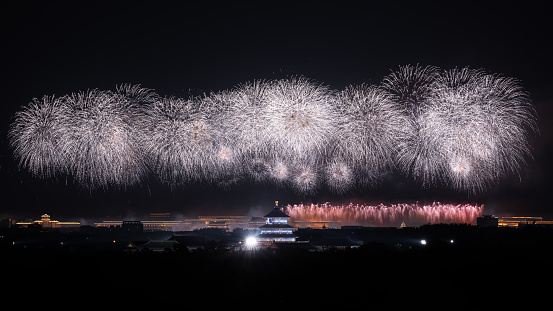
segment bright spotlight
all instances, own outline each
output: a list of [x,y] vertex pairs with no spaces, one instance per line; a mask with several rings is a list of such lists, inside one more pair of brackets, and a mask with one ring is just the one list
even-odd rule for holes
[[426,245],[427,243],[428,242],[424,239],[423,239],[420,241],[421,245]]
[[245,243],[246,247],[251,248],[253,248],[257,246],[258,242],[257,238],[255,236],[251,236],[246,238]]

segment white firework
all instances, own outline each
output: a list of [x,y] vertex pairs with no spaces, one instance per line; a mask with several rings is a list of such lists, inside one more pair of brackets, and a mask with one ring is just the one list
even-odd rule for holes
[[427,172],[421,170],[421,166],[413,165],[413,159],[418,157],[433,167],[428,170],[430,178],[446,184],[456,189],[473,193],[481,191],[493,184],[502,176],[518,172],[520,166],[530,154],[528,139],[529,131],[536,131],[535,114],[527,94],[522,89],[518,81],[514,79],[488,74],[483,71],[465,68],[443,71],[432,85],[432,90],[416,121],[420,132],[414,137],[413,148],[404,151],[404,155],[410,153],[410,164],[414,175],[428,182]]
[[325,172],[326,174],[326,182],[329,188],[333,191],[339,193],[345,192],[347,190],[354,184],[355,179],[355,175],[350,166],[346,161],[335,159],[327,164]]
[[528,96],[518,80],[467,68],[448,70],[416,66],[404,66],[387,76],[380,87],[363,84],[337,92],[303,77],[272,81],[256,81],[240,85],[234,89],[191,99],[161,98],[152,90],[129,84],[117,86],[115,92],[93,90],[56,98],[52,96],[33,101],[16,114],[8,134],[11,148],[21,167],[37,177],[49,178],[59,174],[69,174],[79,183],[88,187],[126,187],[140,182],[145,175],[152,173],[171,186],[192,182],[213,181],[221,185],[229,185],[245,177],[256,181],[290,185],[302,194],[313,194],[323,181],[333,192],[344,192],[355,185],[374,186],[392,169],[398,168],[426,186],[441,184],[471,193],[484,190],[506,175],[517,173],[531,154],[527,136],[537,131],[536,114]]
[[295,166],[294,170],[294,174],[292,178],[293,186],[299,193],[304,194],[313,194],[316,190],[318,186],[318,175],[317,170],[313,164],[304,163],[300,163]]
[[432,90],[432,84],[438,76],[439,68],[434,66],[419,66],[418,64],[415,66],[410,65],[404,66],[400,66],[397,71],[393,71],[382,80],[382,87],[392,95],[397,102],[412,113],[416,113],[419,106],[425,102]]
[[271,166],[270,169],[270,174],[271,176],[277,184],[285,183],[289,179],[290,175],[291,174],[289,165],[288,165],[283,161],[279,160],[275,160]]
[[210,126],[211,148],[205,150],[212,153],[207,156],[211,159],[204,163],[205,168],[204,172],[207,179],[212,179],[220,183],[222,182],[226,184],[228,180],[234,180],[243,173],[244,145],[243,141],[239,135],[240,131],[240,124],[236,119],[236,113],[234,104],[232,100],[233,94],[224,90],[223,92],[213,93],[209,95],[191,102],[200,103],[196,110],[204,116],[204,121]]
[[127,83],[116,86],[116,93],[124,97],[128,101],[131,106],[135,108],[139,108],[143,105],[150,104],[160,99],[159,95],[155,91],[151,89],[145,88],[138,84],[133,84]]
[[63,117],[66,113],[64,102],[65,98],[56,98],[53,96],[44,96],[41,100],[35,99],[26,106],[20,111],[15,114],[14,120],[9,129],[8,137],[15,156],[19,162],[19,166],[28,171],[36,177],[45,178],[51,178],[61,171],[66,171],[66,167],[67,155],[61,150],[60,145],[64,131],[66,130]]
[[163,181],[174,184],[205,180],[210,174],[210,169],[214,166],[213,162],[218,153],[213,147],[213,141],[214,131],[206,116],[196,104],[192,101],[174,98],[164,98],[154,103],[148,112],[149,126],[145,150],[151,160],[153,169]]
[[382,175],[394,166],[396,156],[400,148],[410,136],[411,124],[409,119],[399,104],[393,101],[391,96],[383,89],[373,86],[363,84],[358,86],[349,86],[337,96],[341,114],[342,125],[337,135],[335,154],[344,159],[354,170],[359,172],[360,181],[368,185],[374,185]]
[[264,140],[271,145],[272,152],[278,154],[287,161],[293,162],[299,159],[319,159],[336,133],[338,115],[329,89],[323,85],[318,85],[307,79],[300,77],[283,80],[278,80],[271,83],[268,93],[267,100],[262,109],[262,123],[265,128],[263,132]]
[[134,184],[139,183],[146,171],[146,167],[141,148],[142,136],[132,125],[132,114],[129,103],[125,97],[108,92],[96,90],[77,93],[67,97],[65,102],[67,111],[62,122],[65,126],[62,139],[60,145],[64,153],[68,155],[70,170],[78,182],[92,188],[110,186],[124,187]]
[[270,176],[270,167],[266,160],[262,158],[254,158],[246,161],[245,165],[248,173],[251,178],[258,182],[263,182],[267,181]]
[[267,104],[268,98],[268,90],[269,84],[264,80],[241,84],[230,92],[225,93],[225,97],[222,111],[219,115],[218,119],[224,130],[224,136],[243,153],[241,156],[248,157],[258,157],[267,158],[272,156],[268,141],[268,136],[267,134],[270,130],[265,122],[267,121],[262,116],[262,109]]

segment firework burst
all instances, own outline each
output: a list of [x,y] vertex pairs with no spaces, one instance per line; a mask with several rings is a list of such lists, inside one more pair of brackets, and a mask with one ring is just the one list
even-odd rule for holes
[[125,84],[117,86],[115,91],[91,90],[57,98],[47,96],[40,100],[35,99],[16,114],[9,130],[9,142],[20,167],[41,178],[50,178],[58,174],[68,174],[85,187],[125,187],[139,183],[149,174],[154,174],[163,182],[174,185],[205,181],[228,185],[244,178],[290,186],[301,194],[314,194],[324,183],[332,192],[342,193],[355,186],[372,187],[380,183],[389,172],[398,169],[421,182],[423,186],[442,185],[470,193],[483,191],[508,174],[516,174],[531,154],[527,136],[537,131],[536,115],[529,98],[518,80],[468,68],[444,70],[435,67],[405,66],[385,77],[380,87],[363,84],[336,91],[302,77],[271,81],[263,80],[242,84],[233,89],[189,99],[159,97],[155,92],[137,85]]
[[517,80],[496,75],[488,74],[483,71],[465,68],[441,72],[432,85],[432,92],[428,95],[415,120],[417,129],[405,149],[400,152],[400,158],[418,179],[422,179],[424,183],[443,182],[456,189],[473,193],[484,190],[497,181],[501,176],[518,171],[525,158],[531,155],[528,140],[529,132],[536,131],[535,113],[528,97]]
[[338,159],[334,159],[327,164],[326,169],[326,182],[329,188],[334,192],[341,193],[346,191],[354,184],[355,180],[355,175],[353,171],[350,167],[347,162]]
[[214,158],[218,153],[213,147],[213,137],[214,131],[206,116],[194,102],[187,100],[172,98],[164,98],[152,104],[148,112],[149,130],[147,137],[145,150],[149,157],[154,170],[162,180],[171,184],[183,183],[202,180],[208,178],[210,169],[213,165]]
[[50,178],[61,171],[65,171],[66,167],[66,156],[62,151],[60,147],[63,135],[66,130],[63,117],[66,113],[65,111],[64,98],[56,98],[53,96],[45,96],[41,100],[35,99],[20,111],[16,113],[14,120],[9,130],[8,137],[15,156],[18,159],[20,167],[28,171],[36,177],[45,178]]
[[394,165],[398,149],[409,137],[411,123],[400,106],[392,100],[392,96],[381,88],[364,84],[357,86],[350,86],[338,95],[338,101],[343,122],[336,143],[336,148],[333,153],[345,160],[352,169],[358,172],[360,181],[366,185],[373,185],[379,181],[379,177]]
[[65,100],[67,114],[63,115],[65,127],[60,145],[63,153],[68,155],[70,171],[79,182],[92,188],[102,186],[128,186],[139,182],[146,170],[141,148],[142,136],[132,125],[133,114],[130,110],[130,103],[123,96],[119,96],[112,93],[96,90],[91,90],[70,95]]
[[262,121],[265,128],[263,135],[271,147],[271,151],[290,161],[295,161],[299,159],[319,159],[330,141],[335,134],[338,125],[336,121],[338,117],[330,90],[326,87],[316,84],[306,78],[291,78],[293,79],[275,81],[269,86],[267,100],[262,109]]
[[303,194],[307,194],[314,193],[317,188],[319,180],[318,181],[319,175],[314,165],[305,163],[297,164],[294,170],[293,183],[294,188],[299,192]]
[[392,72],[382,80],[382,87],[391,94],[398,103],[411,112],[416,114],[419,106],[424,103],[433,89],[432,84],[435,80],[439,72],[439,68],[434,66],[427,66],[423,67],[418,65],[414,66],[409,65],[405,66],[400,66],[398,70]]

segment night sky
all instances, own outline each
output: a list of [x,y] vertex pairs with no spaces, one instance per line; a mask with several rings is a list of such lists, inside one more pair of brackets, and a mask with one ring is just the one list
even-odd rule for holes
[[[119,4],[80,1],[76,3],[9,4],[2,9],[0,49],[2,61],[2,93],[0,138],[1,218],[7,215],[37,217],[46,212],[59,219],[80,217],[139,216],[145,213],[166,211],[184,215],[213,214],[244,214],[260,208],[266,211],[275,199],[285,203],[314,202],[335,202],[395,203],[411,201],[473,202],[485,204],[485,212],[500,215],[535,215],[553,218],[553,207],[551,203],[552,150],[553,84],[553,41],[548,7],[504,2],[496,6],[484,6],[479,2],[456,2],[452,5],[390,4],[348,5],[338,1],[303,5],[282,3],[230,5],[149,5],[130,2]],[[7,131],[15,113],[34,98],[50,95],[58,96],[89,89],[113,90],[117,84],[131,83],[154,89],[159,95],[184,97],[234,88],[237,84],[257,79],[275,79],[301,75],[339,90],[350,84],[368,83],[377,84],[391,71],[408,64],[434,65],[445,69],[469,66],[520,79],[530,95],[538,113],[540,134],[531,140],[534,158],[515,176],[507,176],[497,185],[478,195],[469,195],[438,187],[425,189],[403,176],[390,176],[389,180],[376,189],[357,189],[342,195],[333,195],[323,191],[309,196],[301,196],[291,190],[269,184],[240,184],[227,190],[211,185],[198,184],[173,189],[156,181],[154,177],[140,185],[126,190],[103,189],[91,191],[64,179],[38,180],[18,168],[8,144]]]

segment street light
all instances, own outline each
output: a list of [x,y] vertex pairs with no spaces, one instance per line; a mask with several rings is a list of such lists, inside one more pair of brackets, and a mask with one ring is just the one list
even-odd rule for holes
[[245,243],[246,247],[250,249],[254,248],[258,245],[258,241],[256,237],[254,236],[250,236],[246,238]]

